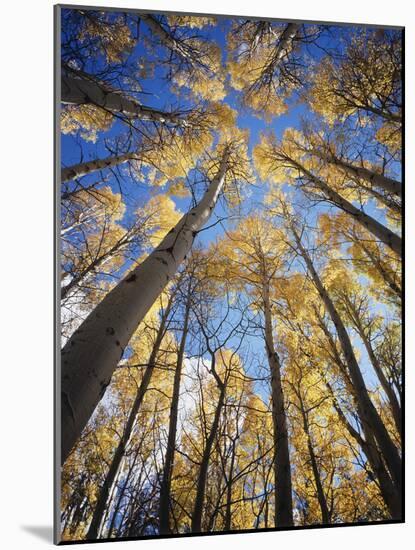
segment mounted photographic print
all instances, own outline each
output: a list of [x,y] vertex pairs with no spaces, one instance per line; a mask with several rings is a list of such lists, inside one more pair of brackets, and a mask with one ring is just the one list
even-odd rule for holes
[[62,5],[55,7],[56,88],[56,288],[55,459],[55,543],[138,539],[403,522],[403,455],[401,335],[403,28],[267,19],[256,16],[207,15]]

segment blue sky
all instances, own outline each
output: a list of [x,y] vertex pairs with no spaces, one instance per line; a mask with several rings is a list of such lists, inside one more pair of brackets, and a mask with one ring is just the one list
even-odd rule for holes
[[[296,95],[291,98],[287,113],[273,119],[270,123],[240,108],[239,95],[228,85],[225,102],[238,111],[237,124],[242,129],[249,129],[249,152],[259,140],[260,132],[272,129],[279,138],[287,127],[300,127],[302,118],[311,115],[304,104],[300,104]],[[62,162],[64,166],[91,159],[104,157],[108,155],[105,143],[119,136],[124,130],[122,122],[116,121],[108,132],[99,134],[96,143],[85,141],[78,136],[62,135]],[[186,109],[190,104],[184,95],[178,96],[173,94],[163,77],[164,70],[157,66],[154,77],[142,81],[142,86],[145,93],[138,96],[143,104],[157,108],[167,110],[178,105]],[[133,211],[139,206],[144,205],[154,191],[145,182],[141,184],[129,181],[127,176],[122,182],[127,208],[125,221],[130,220]],[[324,53],[321,47],[330,48],[338,45],[341,34],[347,32],[347,27],[331,27],[330,35],[324,35],[317,44],[308,46],[308,54],[316,63]],[[208,27],[202,32],[221,46],[224,62],[226,58],[226,35],[230,27],[230,19],[221,19],[217,27]],[[201,233],[197,240],[206,247],[223,234],[223,226],[219,223]],[[147,54],[143,43],[148,30],[143,24],[140,28],[140,40],[129,58],[129,63],[137,65],[140,59]],[[362,356],[362,364],[369,386],[375,379],[362,344],[357,343],[357,347]],[[259,202],[265,189],[264,185],[252,190],[251,200],[243,205],[242,214],[249,211],[255,202]],[[263,354],[263,342],[260,333],[257,337],[249,337],[246,343],[254,353]],[[119,192],[119,181],[109,173],[105,173],[108,178],[107,184],[115,191]],[[215,211],[216,218],[226,217],[228,213],[221,201]],[[189,205],[189,199],[174,199],[181,211],[185,212]],[[312,215],[314,220],[318,212],[328,211],[326,206],[315,207]],[[84,183],[92,183],[97,178],[95,174],[84,178]],[[224,227],[232,227],[232,221],[224,221]],[[369,206],[368,213],[374,214],[374,206]],[[381,221],[378,210],[375,216]],[[215,221],[214,216],[208,226]]]

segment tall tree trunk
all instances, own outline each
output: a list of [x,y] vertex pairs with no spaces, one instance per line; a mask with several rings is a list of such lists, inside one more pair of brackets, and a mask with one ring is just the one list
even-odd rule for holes
[[111,519],[106,537],[107,538],[111,538],[115,528],[115,525],[118,515],[123,498],[126,491],[129,486],[130,479],[139,454],[140,446],[139,444],[138,448],[138,452],[135,448],[135,454],[133,462],[129,469],[127,476],[121,487],[117,493],[116,503],[112,514]]
[[378,450],[376,443],[369,430],[363,425],[365,440],[361,435],[348,421],[340,407],[335,400],[333,391],[328,383],[326,384],[333,397],[333,404],[338,414],[341,421],[355,441],[358,443],[365,454],[375,477],[376,477],[382,497],[388,509],[392,519],[402,519],[402,502],[401,504],[402,495],[396,489],[384,465]]
[[142,105],[136,100],[127,96],[120,92],[112,89],[109,85],[99,81],[94,77],[85,73],[76,73],[76,77],[63,74],[61,78],[61,84],[62,88],[61,97],[61,102],[65,104],[83,105],[84,104],[92,104],[112,113],[121,114],[129,118],[137,119],[161,123],[168,123],[179,126],[187,126],[186,120],[172,113],[165,112]]
[[159,534],[166,534],[170,533],[170,526],[169,521],[171,484],[174,461],[178,415],[178,410],[180,394],[181,377],[184,355],[186,340],[187,336],[191,302],[191,286],[189,282],[188,294],[185,309],[182,335],[179,348],[174,379],[170,410],[170,415],[168,437],[160,490],[159,513]]
[[166,236],[157,248],[136,268],[110,291],[69,339],[62,351],[61,386],[61,407],[62,413],[61,426],[62,462],[64,462],[81,433],[102,396],[122,355],[131,337],[146,314],[166,285],[175,274],[178,268],[191,248],[195,237],[210,217],[223,186],[228,163],[228,153],[225,151],[217,174],[210,184],[201,202],[189,211]]
[[226,503],[225,512],[224,531],[230,531],[232,526],[232,497],[233,479],[233,475],[235,464],[235,457],[236,459],[235,451],[236,441],[234,438],[232,441],[232,451],[231,460],[227,482],[226,491]]
[[287,50],[292,43],[299,31],[302,25],[291,23],[286,25],[275,48],[274,53],[270,54],[269,59],[264,64],[260,74],[249,87],[246,92],[246,96],[249,96],[255,89],[260,88],[263,82],[269,83],[271,81],[276,70],[280,64],[284,56],[287,55]]
[[165,333],[167,321],[171,310],[172,302],[172,295],[168,304],[163,313],[152,351],[149,358],[147,367],[138,390],[121,438],[117,447],[105,479],[100,489],[90,526],[86,538],[88,540],[95,540],[98,536],[99,531],[106,508],[108,497],[123,458],[135,424],[137,415],[139,411],[153,373],[160,348]]
[[154,35],[158,37],[162,45],[166,47],[177,55],[191,66],[201,66],[202,61],[193,54],[191,48],[186,48],[184,44],[179,40],[178,40],[164,28],[154,16],[149,14],[140,14],[140,19],[144,21]]
[[[286,26],[282,34],[280,39],[274,56],[272,60],[272,72],[274,72],[276,68],[281,61],[284,56],[287,52],[287,48],[290,46],[301,28],[300,24],[289,23]],[[265,72],[267,68],[265,65]]]
[[362,449],[366,456],[373,470],[374,475],[377,479],[379,483],[379,488],[392,519],[402,519],[402,496],[401,489],[396,487],[385,466],[378,448],[375,438],[368,427],[363,426],[363,431],[365,439],[363,443]]
[[344,299],[350,320],[353,324],[363,343],[373,368],[385,394],[389,402],[396,428],[400,436],[402,437],[402,411],[398,399],[392,386],[387,379],[380,363],[373,348],[372,343],[367,335],[360,315],[358,310],[348,296],[345,296]]
[[275,500],[276,504],[275,517],[275,526],[280,527],[293,526],[292,487],[287,420],[286,415],[283,391],[281,379],[281,366],[279,358],[274,346],[271,309],[269,295],[269,284],[265,283],[263,289],[263,294],[265,325],[265,344],[271,376],[272,414],[273,420],[274,442],[274,465],[275,487]]
[[288,159],[294,167],[295,167],[306,176],[324,193],[328,200],[332,201],[335,205],[349,214],[361,224],[366,229],[382,242],[393,250],[398,256],[402,257],[402,241],[400,237],[386,227],[370,216],[357,208],[351,203],[344,198],[321,179],[315,176],[308,170],[292,159]]
[[214,442],[217,435],[221,413],[224,405],[226,389],[226,383],[219,383],[220,391],[218,402],[215,410],[213,422],[208,436],[200,465],[197,482],[196,496],[193,509],[191,525],[191,530],[194,534],[202,531],[202,518],[206,489],[207,475]]
[[368,192],[376,199],[381,203],[399,216],[401,216],[402,210],[401,205],[396,202],[392,199],[392,200],[382,193],[372,187],[362,186],[362,188]]
[[376,374],[389,402],[394,420],[394,422],[400,436],[402,435],[402,420],[401,409],[396,395],[385,375],[366,333],[359,318],[358,313],[349,299],[348,304],[352,311],[353,317],[353,321],[360,337],[364,345],[371,363]]
[[369,184],[380,188],[387,192],[402,198],[402,186],[401,182],[377,173],[361,166],[357,166],[352,163],[340,159],[333,154],[313,149],[312,153],[323,160],[340,168],[348,175],[352,177],[357,177],[364,180],[369,183]]
[[362,424],[367,426],[374,434],[379,447],[398,491],[402,490],[402,463],[398,451],[369,396],[364,380],[355,356],[351,341],[343,322],[316,271],[309,255],[303,246],[297,232],[292,223],[291,228],[299,251],[306,263],[309,273],[331,319],[336,329],[341,347],[345,358],[354,391],[361,415]]
[[327,502],[323,487],[315,453],[311,437],[310,429],[307,416],[302,399],[300,398],[300,404],[303,423],[303,427],[307,440],[307,446],[310,458],[314,478],[316,486],[318,500],[322,516],[322,524],[330,524],[330,513],[327,504]]
[[402,117],[400,113],[392,113],[389,109],[385,108],[378,108],[372,103],[369,100],[358,102],[356,98],[352,96],[352,98],[347,98],[337,90],[335,91],[336,95],[340,96],[341,100],[346,100],[348,104],[356,109],[365,111],[370,112],[390,122],[399,123],[399,125],[402,121]]
[[128,153],[124,154],[110,156],[104,159],[98,159],[76,164],[62,169],[61,172],[61,183],[69,181],[97,171],[116,166],[118,165],[138,158],[138,155],[133,153]]
[[373,253],[368,246],[367,246],[362,242],[357,242],[366,255],[371,261],[378,272],[384,280],[387,286],[401,299],[402,295],[402,290],[400,286],[394,279],[390,272],[385,269],[381,262]]

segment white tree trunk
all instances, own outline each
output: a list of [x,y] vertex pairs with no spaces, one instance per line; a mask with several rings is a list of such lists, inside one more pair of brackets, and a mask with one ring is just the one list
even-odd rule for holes
[[271,378],[272,415],[273,423],[274,455],[275,512],[275,527],[285,527],[293,525],[292,485],[291,476],[291,471],[287,417],[281,377],[281,365],[280,360],[274,345],[271,309],[269,293],[269,283],[265,282],[263,286],[263,298],[265,325],[264,338],[265,336],[265,346],[270,370]]
[[292,159],[288,159],[292,165],[306,176],[323,192],[326,198],[344,211],[348,213],[354,218],[373,235],[390,248],[400,257],[402,256],[402,242],[401,238],[382,224],[367,214],[358,209],[351,203],[345,199],[325,182],[317,177],[301,165]]
[[307,269],[331,319],[336,329],[342,351],[348,367],[348,371],[358,407],[358,412],[366,430],[372,431],[395,484],[399,491],[401,490],[402,478],[402,462],[397,449],[383,421],[373,403],[366,387],[365,382],[355,355],[351,341],[344,324],[318,274],[308,253],[303,246],[300,237],[291,223],[291,230],[296,242],[298,250],[307,265]]
[[157,248],[104,298],[69,339],[62,351],[61,383],[62,397],[62,423],[61,427],[62,453],[62,461],[64,462],[104,393],[107,386],[128,342],[142,320],[164,288],[173,276],[191,248],[195,237],[210,217],[223,186],[228,163],[228,153],[224,152],[218,172],[199,204],[190,210],[166,236]]
[[69,181],[97,171],[116,166],[130,160],[138,158],[134,153],[126,153],[126,154],[110,156],[104,159],[98,159],[77,164],[61,169],[61,183]]
[[141,105],[136,100],[116,91],[111,89],[108,85],[98,81],[92,76],[80,74],[75,76],[70,76],[62,75],[61,80],[61,102],[65,104],[74,104],[78,105],[87,104],[92,104],[113,113],[119,113],[131,118],[163,123],[170,123],[179,126],[187,126],[186,120],[171,113],[164,112]]
[[202,60],[198,59],[193,56],[190,48],[186,49],[183,43],[176,39],[159,23],[155,17],[149,14],[141,14],[140,17],[146,24],[154,35],[158,37],[161,43],[166,47],[177,54],[181,58],[192,66],[196,66],[201,64]]
[[357,177],[366,181],[373,186],[378,187],[389,193],[398,196],[400,199],[402,196],[402,186],[401,182],[377,173],[363,167],[355,165],[349,162],[340,159],[333,155],[316,150],[312,150],[313,154],[326,161],[339,167],[347,174],[352,177]]
[[192,279],[191,277],[188,287],[188,294],[185,309],[182,335],[178,351],[173,386],[170,408],[168,435],[164,460],[164,465],[160,485],[159,510],[159,534],[170,534],[170,528],[171,487],[175,455],[177,431],[181,381],[184,355],[187,336],[188,335],[192,293],[191,285]]
[[274,53],[269,61],[265,63],[263,67],[260,75],[257,81],[260,81],[265,78],[266,79],[271,78],[278,65],[282,62],[283,58],[287,53],[287,49],[292,42],[296,36],[301,26],[302,25],[290,23],[286,27],[282,33],[278,44]]
[[281,36],[281,38],[278,46],[278,50],[275,57],[275,61],[278,62],[280,61],[286,52],[287,48],[296,36],[301,26],[300,24],[289,23],[286,27]]
[[161,318],[152,351],[149,358],[147,367],[145,371],[132,406],[122,434],[117,446],[110,465],[103,483],[100,488],[97,498],[93,515],[86,537],[89,540],[94,540],[98,537],[103,521],[110,492],[114,491],[115,481],[131,437],[137,418],[138,413],[141,407],[155,368],[158,354],[166,331],[166,327],[172,306],[173,296],[171,295]]

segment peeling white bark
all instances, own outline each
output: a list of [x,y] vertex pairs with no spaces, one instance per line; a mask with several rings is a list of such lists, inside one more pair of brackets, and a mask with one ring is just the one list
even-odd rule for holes
[[137,155],[128,152],[127,154],[110,156],[104,159],[98,159],[77,164],[61,169],[61,183],[69,181],[97,171],[116,166],[137,158]]
[[275,57],[276,62],[279,62],[286,53],[288,47],[294,39],[299,31],[301,25],[299,24],[289,23],[286,27],[284,31],[281,36],[280,42],[278,46],[278,50]]
[[61,80],[61,102],[65,104],[73,104],[77,105],[88,104],[92,104],[113,113],[119,113],[130,118],[139,118],[137,119],[163,123],[170,123],[179,126],[187,126],[186,120],[174,114],[161,111],[144,106],[140,104],[136,100],[116,91],[111,89],[109,85],[100,82],[92,76],[81,75],[72,76],[62,75]]
[[313,174],[297,162],[291,159],[287,159],[291,164],[301,172],[321,190],[327,198],[340,208],[349,214],[378,239],[393,250],[398,256],[402,257],[402,241],[400,237],[372,217],[358,209],[351,203],[345,199],[325,182]]
[[193,57],[180,41],[176,39],[170,34],[164,28],[157,20],[155,17],[149,14],[141,14],[140,17],[150,29],[153,34],[159,38],[161,43],[166,47],[177,54],[181,58],[192,65],[199,65],[202,61]]
[[210,217],[223,186],[228,163],[228,153],[225,151],[217,174],[199,204],[190,210],[165,237],[158,247],[102,300],[68,341],[62,351],[62,426],[62,462],[66,459],[104,393],[107,386],[128,342],[142,320],[164,288],[174,275],[191,248],[196,235]]
[[[300,29],[301,25],[290,23],[286,27],[282,33],[275,51],[270,61],[265,64],[258,79],[260,83],[262,79],[271,80],[274,72],[280,64],[285,56],[289,54],[289,47],[292,43]],[[251,87],[255,87],[254,83]]]
[[352,177],[357,177],[364,180],[370,184],[380,188],[387,192],[402,198],[402,186],[401,182],[377,173],[365,168],[340,159],[332,155],[316,150],[311,152],[315,155],[331,164],[335,165],[343,170],[348,175]]

